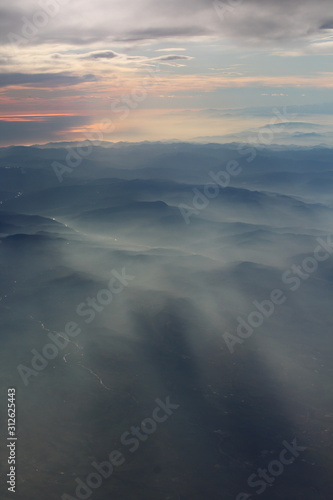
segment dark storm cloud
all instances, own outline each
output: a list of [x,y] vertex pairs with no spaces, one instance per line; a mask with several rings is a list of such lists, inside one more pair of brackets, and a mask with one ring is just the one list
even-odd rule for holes
[[90,74],[84,75],[80,77],[66,74],[64,73],[37,73],[33,74],[19,73],[4,73],[0,75],[0,87],[14,86],[23,85],[29,87],[40,87],[49,86],[47,87],[66,85],[76,85],[85,82],[96,81],[96,77]]

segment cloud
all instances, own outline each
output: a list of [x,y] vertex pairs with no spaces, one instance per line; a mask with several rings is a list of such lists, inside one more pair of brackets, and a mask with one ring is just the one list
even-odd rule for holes
[[155,52],[165,52],[180,51],[184,51],[187,49],[183,48],[162,48],[160,49],[156,49]]
[[92,82],[97,80],[95,76],[91,74],[80,76],[75,76],[63,73],[37,73],[33,74],[23,73],[4,73],[0,75],[0,87],[17,86],[22,86],[38,88],[39,87],[49,87],[65,85],[65,86],[72,85],[76,85],[85,82]]
[[309,122],[305,122],[295,121],[293,122],[283,122],[275,124],[271,124],[263,126],[262,128],[267,128],[271,129],[276,128],[278,129],[282,127],[286,129],[291,129],[289,130],[296,129],[316,129],[323,128],[323,125],[318,124]]
[[25,119],[21,121],[17,120],[0,120],[0,145],[24,144],[48,142],[51,140],[59,140],[59,134],[66,132],[68,133],[72,128],[81,127],[90,123],[90,117],[82,116],[53,116],[49,117],[37,117],[28,121]]
[[329,55],[333,55],[333,40],[321,40],[319,41],[315,41],[311,43],[307,44],[303,47],[299,49],[293,50],[285,50],[281,51],[277,50],[275,55],[282,56],[296,57],[305,56]]
[[329,20],[325,21],[325,22],[321,27],[321,29],[333,29],[333,19]]
[[266,147],[264,142],[261,141],[261,137],[269,138],[270,144],[290,145],[295,144],[302,146],[315,146],[321,143],[331,147],[333,144],[333,131],[331,127],[308,122],[298,122],[284,122],[264,124],[262,126],[233,132],[233,133],[217,136],[204,136],[194,138],[195,141],[204,142],[212,141],[220,143],[243,142],[257,144],[258,147]]
[[[55,43],[76,45],[103,42],[168,39],[179,39],[209,36],[233,39],[236,43],[259,43],[263,40],[278,42],[282,45],[322,34],[333,27],[333,9],[331,0],[281,0],[277,2],[273,0],[248,0],[232,7],[227,1],[211,0],[170,0],[164,3],[157,0],[129,0],[125,3],[119,0],[96,0],[92,3],[88,0],[74,0],[59,7],[58,13],[49,16],[45,23],[37,28],[35,35],[26,41],[29,44]],[[9,6],[1,8],[0,29],[3,44],[9,44],[8,33],[12,32],[21,35],[28,21],[33,24],[37,13],[43,11],[43,7],[37,7],[33,0],[12,0]]]
[[[195,110],[187,109],[181,111],[181,114],[185,116],[189,116],[218,119],[228,117],[267,117],[271,118],[275,116],[273,106],[256,106],[258,107],[228,108],[207,108]],[[299,117],[309,115],[333,115],[333,103],[321,103],[319,104],[291,105],[277,108],[280,113],[285,113],[287,117]],[[317,124],[298,121],[288,123],[290,124],[284,123],[285,127],[292,128],[295,126],[301,126],[304,128],[308,126],[313,128],[320,126]]]
[[166,56],[161,56],[153,59],[153,60],[160,61],[170,61],[185,60],[189,60],[193,59],[193,57],[182,55],[168,55]]
[[[288,114],[294,114],[300,116],[309,114],[312,115],[333,115],[333,102],[330,103],[309,104],[299,105],[290,105],[286,107]],[[272,107],[250,107],[246,108],[237,110],[233,110],[236,114],[240,115],[245,114],[251,116],[272,116]]]
[[10,58],[6,57],[0,57],[0,65],[6,65],[10,64]]
[[93,52],[83,58],[90,59],[111,59],[115,58],[119,56],[120,55],[115,52],[110,50],[106,51],[96,52]]
[[[194,25],[187,27],[185,23],[183,26],[172,26],[172,25],[157,27],[154,26],[142,29],[134,29],[127,33],[125,33],[120,37],[114,37],[115,41],[126,42],[142,41],[147,40],[151,41],[155,40],[159,40],[167,38],[191,38],[212,35],[213,33],[208,26]],[[171,19],[169,23],[173,23]]]
[[114,60],[117,66],[126,64],[130,63],[132,65],[136,63],[140,66],[153,62],[166,62],[193,60],[193,57],[185,55],[173,54],[163,55],[156,57],[149,57],[141,55],[137,55],[133,56],[126,53],[119,53],[112,51],[100,51],[98,52],[92,52],[82,56],[82,59],[87,60],[93,60],[97,61],[105,59],[106,60]]
[[188,91],[186,92],[200,91],[211,92],[226,88],[242,88],[246,87],[253,88],[260,88],[269,87],[269,89],[274,87],[279,89],[296,88],[299,90],[305,88],[333,88],[333,82],[332,73],[322,73],[308,77],[304,75],[295,76],[287,75],[267,76],[263,75],[253,76],[235,76],[212,74],[193,74],[163,75],[163,81],[158,84],[159,91],[167,92]]
[[92,52],[87,54],[82,57],[83,59],[94,60],[106,59],[108,60],[118,58],[123,63],[127,61],[133,62],[137,61],[138,62],[143,63],[151,61],[169,61],[186,60],[190,60],[194,57],[183,55],[172,54],[159,56],[159,57],[150,58],[145,56],[130,56],[126,54],[122,54],[109,50],[107,51]]
[[245,39],[251,42],[257,43],[263,40],[278,42],[284,47],[288,42],[306,39],[315,34],[321,34],[327,27],[326,20],[329,12],[333,12],[331,0],[318,0],[316,3],[311,0],[281,0],[277,2],[273,0],[266,0],[263,2],[260,0],[248,0],[232,10],[224,19],[223,29],[226,35],[241,41]]

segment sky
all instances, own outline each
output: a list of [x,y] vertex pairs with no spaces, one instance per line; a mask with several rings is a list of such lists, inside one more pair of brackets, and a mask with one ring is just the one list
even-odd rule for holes
[[[288,136],[291,142],[308,141],[332,144],[333,84],[333,5],[331,0],[209,0],[169,0],[165,2],[154,0],[24,0],[1,1],[0,10],[0,145],[27,145],[63,141],[81,141],[90,137],[107,141],[212,140],[224,142],[236,139],[246,140],[259,129],[272,124],[277,110],[285,117],[279,121],[288,124]],[[284,141],[281,135],[275,134],[274,142]]]

